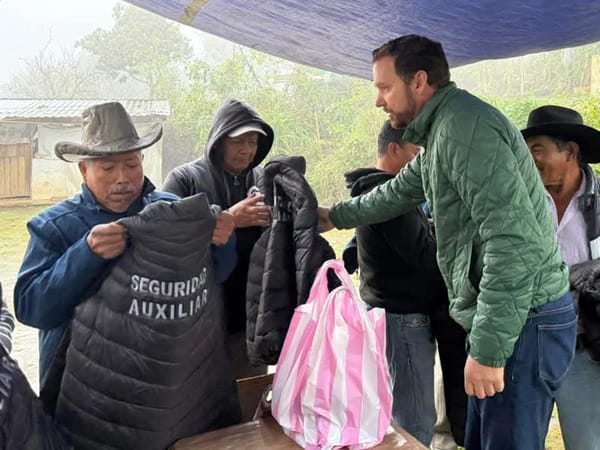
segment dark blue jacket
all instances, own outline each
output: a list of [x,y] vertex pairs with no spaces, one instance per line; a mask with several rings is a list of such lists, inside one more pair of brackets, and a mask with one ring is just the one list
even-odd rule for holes
[[[39,339],[40,343],[40,391],[44,387],[48,370],[55,356],[57,348],[69,324],[76,306],[96,292],[106,270],[112,262],[93,254],[87,243],[87,235],[94,226],[115,221],[121,218],[134,215],[141,211],[147,204],[162,200],[171,201],[178,199],[175,195],[157,191],[152,183],[146,178],[141,196],[123,213],[115,213],[102,208],[86,185],[82,185],[82,193],[49,208],[30,220],[28,224],[30,239],[14,290],[15,313],[18,320],[27,325],[40,329]],[[222,282],[229,274],[237,262],[233,238],[225,246],[213,247],[213,261],[217,282]]]

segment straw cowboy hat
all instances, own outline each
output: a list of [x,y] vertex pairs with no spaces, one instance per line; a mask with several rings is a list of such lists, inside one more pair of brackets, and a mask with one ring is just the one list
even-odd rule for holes
[[82,143],[66,142],[58,142],[55,146],[55,153],[59,159],[69,162],[78,161],[84,159],[97,158],[120,154],[144,149],[152,145],[162,137],[162,126],[158,124],[154,125],[148,134],[140,137],[135,129],[132,119],[121,104],[117,102],[112,102],[90,106],[82,112]]
[[520,131],[526,140],[534,136],[545,135],[575,142],[579,145],[581,157],[582,161],[588,163],[596,163],[600,162],[600,131],[583,124],[583,120],[580,114],[576,111],[572,109],[558,106],[547,105],[538,108],[531,111],[528,118],[527,127]]

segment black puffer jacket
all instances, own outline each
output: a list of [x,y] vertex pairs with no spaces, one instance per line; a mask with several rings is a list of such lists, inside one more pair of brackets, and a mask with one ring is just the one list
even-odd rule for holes
[[[164,191],[173,193],[183,198],[199,193],[206,193],[211,204],[216,204],[226,210],[246,197],[250,187],[259,184],[262,170],[259,166],[272,147],[274,136],[273,130],[251,106],[230,98],[217,111],[207,139],[204,157],[176,168],[168,174],[163,186]],[[245,290],[249,260],[251,250],[263,230],[258,227],[236,229],[238,264],[223,286],[226,314],[229,332],[233,333],[243,330],[246,322],[245,315]],[[231,131],[240,126],[256,121],[261,124],[266,136],[258,134],[258,147],[254,160],[244,172],[236,176],[226,173],[222,167],[222,139]]]
[[273,221],[271,227],[266,230],[255,245],[251,255],[247,291],[247,335],[248,355],[251,362],[255,365],[276,363],[295,307],[307,300],[311,286],[317,271],[324,261],[334,258],[335,254],[328,242],[318,234],[317,199],[304,177],[306,161],[301,157],[277,157],[266,165],[261,190],[266,195],[266,203],[273,207]]
[[570,280],[571,286],[576,295],[579,317],[579,322],[580,332],[578,336],[579,341],[583,347],[587,350],[591,359],[600,363],[600,259],[596,259],[576,264],[570,267]]
[[215,219],[204,194],[171,203],[159,202],[149,205],[138,215],[120,220],[127,229],[132,245],[114,265],[96,294],[76,307],[56,414],[57,421],[69,431],[71,440],[77,449],[115,448],[148,450],[165,448],[178,439],[238,422],[240,413],[235,384],[225,349],[225,330],[220,292],[214,281],[210,245]]
[[[447,291],[436,262],[436,243],[426,217],[418,207],[410,212],[383,223],[357,227],[356,231],[360,272],[360,294],[364,301],[372,306],[385,308],[387,312],[398,314],[419,313],[428,314],[438,306],[448,304]],[[352,197],[371,191],[375,187],[391,179],[393,175],[374,168],[364,168],[345,173],[346,185],[351,188]]]

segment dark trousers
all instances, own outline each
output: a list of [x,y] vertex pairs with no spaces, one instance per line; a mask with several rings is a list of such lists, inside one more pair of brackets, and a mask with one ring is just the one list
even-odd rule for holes
[[543,450],[553,407],[553,398],[567,372],[573,358],[575,350],[577,319],[570,293],[555,301],[532,310],[515,345],[512,356],[508,360],[504,371],[505,387],[503,392],[481,400],[474,397],[469,397],[465,450],[511,450]]
[[231,363],[236,379],[240,379],[253,377],[266,374],[267,372],[267,366],[252,366],[249,361],[247,356],[246,333],[244,330],[236,333],[229,334],[227,338],[226,344]]

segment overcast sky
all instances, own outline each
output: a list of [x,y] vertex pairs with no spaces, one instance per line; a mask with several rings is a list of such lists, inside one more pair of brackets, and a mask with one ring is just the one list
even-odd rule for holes
[[116,2],[111,0],[0,0],[0,52],[2,59],[0,66],[0,84],[5,82],[15,73],[23,67],[22,58],[34,56],[51,40],[51,47],[57,49],[71,47],[74,42],[84,35],[99,27],[106,28],[112,25],[112,9]]
[[[37,55],[46,44],[51,41],[50,48],[58,51],[63,48],[69,48],[80,38],[98,28],[110,29],[113,23],[112,12],[114,5],[121,2],[113,0],[0,0],[0,54],[2,58],[0,66],[0,85],[5,83],[24,66],[21,59]],[[189,27],[182,26],[182,32],[192,40],[192,44],[197,52],[201,50],[206,34]],[[225,46],[225,41],[215,37]]]

